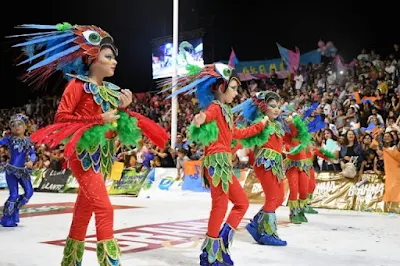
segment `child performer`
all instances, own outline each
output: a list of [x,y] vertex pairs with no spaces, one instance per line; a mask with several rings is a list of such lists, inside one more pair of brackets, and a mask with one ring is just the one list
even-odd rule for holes
[[[283,160],[282,153],[284,132],[283,125],[277,120],[280,114],[279,103],[280,97],[277,93],[270,91],[264,91],[256,94],[257,95],[234,108],[234,112],[240,111],[246,120],[252,123],[257,122],[263,115],[267,115],[270,121],[267,127],[259,134],[253,137],[240,140],[242,145],[249,148],[256,147],[255,154],[255,158],[254,171],[262,186],[265,196],[265,203],[263,207],[246,227],[247,230],[258,243],[263,245],[286,246],[286,241],[280,239],[277,232],[276,217],[275,211],[283,203],[284,197],[284,185],[282,181],[286,178],[283,169]],[[295,134],[296,130],[292,124],[292,118],[288,117],[287,121],[291,129]]]
[[[237,179],[232,174],[232,160],[231,149],[232,139],[239,139],[257,134],[263,129],[268,120],[267,116],[252,127],[244,129],[237,129],[234,124],[232,111],[229,105],[237,95],[237,91],[241,83],[234,69],[221,63],[214,63],[201,68],[194,66],[188,66],[189,74],[179,79],[178,84],[189,84],[171,94],[170,98],[185,92],[194,92],[201,108],[206,109],[195,116],[194,121],[190,128],[190,136],[192,140],[205,146],[205,155],[202,162],[203,182],[211,189],[212,205],[206,238],[202,246],[202,252],[200,256],[200,266],[234,265],[229,252],[235,230],[239,224],[248,208],[249,203],[243,189]],[[225,224],[221,228],[228,206],[228,199],[234,204]]]
[[[33,194],[33,189],[31,181],[32,166],[36,159],[34,148],[30,138],[25,136],[25,131],[29,122],[28,117],[22,114],[17,114],[12,116],[10,122],[10,126],[12,134],[5,137],[0,140],[0,145],[7,145],[9,149],[11,158],[9,162],[5,166],[7,186],[8,186],[10,195],[4,206],[3,212],[3,216],[0,222],[3,227],[14,227],[18,225],[19,221],[19,209],[29,201]],[[19,183],[24,190],[24,195],[18,195],[18,185]],[[28,162],[26,162],[27,156],[29,157]]]
[[114,219],[113,210],[104,181],[110,174],[115,153],[114,144],[116,136],[124,145],[137,145],[137,141],[142,138],[142,134],[162,148],[168,140],[168,135],[162,128],[150,120],[126,109],[132,101],[132,93],[127,89],[122,90],[117,86],[104,80],[104,78],[113,76],[117,63],[116,58],[118,51],[111,36],[106,32],[95,26],[81,26],[65,23],[56,25],[42,25],[30,24],[19,26],[23,28],[46,29],[52,31],[21,35],[35,37],[14,46],[22,47],[29,58],[19,64],[31,62],[38,58],[42,59],[29,68],[26,78],[34,81],[39,85],[44,84],[49,76],[58,70],[62,71],[67,74],[75,73],[65,89],[55,116],[55,123],[36,132],[32,136],[32,141],[54,147],[62,142],[66,142],[64,156],[68,160],[68,164],[79,184],[79,190],[70,231],[67,239],[61,266],[77,266],[82,264],[86,232],[91,217],[94,211],[96,222],[97,248],[97,256],[99,265],[103,266],[112,265],[121,265],[119,245],[114,237],[113,225]]

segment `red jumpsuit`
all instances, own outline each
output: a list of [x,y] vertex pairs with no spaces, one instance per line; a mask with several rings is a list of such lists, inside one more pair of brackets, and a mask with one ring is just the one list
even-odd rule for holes
[[[282,158],[283,140],[284,132],[281,124],[276,121],[272,121],[268,126],[267,131],[271,132],[268,139],[259,149],[256,154],[254,166],[254,171],[262,186],[265,196],[265,202],[263,207],[254,217],[246,227],[247,231],[251,234],[255,241],[263,245],[286,246],[287,242],[279,238],[277,231],[275,210],[282,204],[284,197],[284,183],[282,182],[285,178],[283,167],[283,156]],[[297,130],[293,125],[290,125],[291,131],[297,134]]]
[[[97,87],[89,81],[87,77],[80,76],[71,80],[65,89],[55,116],[55,123],[34,133],[31,138],[36,142],[56,146],[69,136],[68,142],[65,147],[64,155],[68,160],[68,165],[79,184],[79,192],[74,208],[73,218],[63,257],[62,265],[81,265],[85,238],[89,222],[93,213],[95,213],[97,242],[97,254],[100,265],[107,265],[103,263],[119,265],[120,254],[119,247],[114,237],[113,226],[113,207],[110,201],[104,180],[110,172],[113,163],[114,149],[114,139],[116,135],[114,131],[108,131],[105,135],[107,144],[100,148],[100,144],[92,149],[78,151],[76,145],[85,131],[94,126],[104,124],[102,116],[103,110],[111,110],[111,104],[115,109],[119,102],[115,100],[119,92],[115,85],[105,82],[102,88]],[[154,134],[158,135],[158,141],[165,143],[168,139],[167,134],[159,126],[138,114],[124,110],[130,115],[137,118],[137,126],[142,129],[142,133],[150,138]]]
[[[261,153],[264,150],[269,150],[271,154],[276,155],[282,164],[282,158],[283,141],[286,136],[287,132],[283,138],[282,134],[272,133],[267,142],[263,144],[257,155],[255,159],[256,163],[254,167],[254,171],[263,188],[265,196],[265,203],[263,208],[264,212],[274,212],[280,206],[281,206],[284,200],[284,186],[283,182],[281,182],[284,177],[283,169],[275,173],[271,170],[266,170],[265,165],[257,163],[262,158]],[[290,130],[296,134],[297,130],[293,125],[290,125]],[[281,163],[280,167],[282,167]]]
[[[205,168],[204,173],[205,177],[210,185],[212,201],[212,208],[209,219],[207,235],[214,238],[218,237],[220,229],[228,208],[228,200],[230,200],[234,205],[227,219],[227,224],[236,229],[248,209],[249,203],[244,191],[236,177],[233,176],[232,181],[229,185],[228,191],[224,191],[223,184],[220,183],[216,186],[213,185],[213,179],[210,173],[210,168]],[[243,129],[237,129],[231,121],[232,129],[226,120],[226,119],[219,104],[213,103],[205,110],[206,118],[205,124],[215,120],[219,131],[217,140],[205,148],[205,157],[211,156],[215,154],[229,154],[229,159],[231,156],[231,147],[232,139],[240,139],[253,136],[257,134],[263,130],[264,126],[262,122],[256,124],[250,127]],[[225,169],[231,172],[233,169]]]
[[[310,172],[310,166],[312,169],[312,164],[310,165],[310,160],[308,155],[306,151],[302,149],[298,154],[294,155],[287,154],[287,158],[285,161],[287,169],[286,171],[286,175],[288,179],[289,183],[290,192],[289,197],[289,201],[306,200],[308,193],[308,184]],[[297,141],[293,141],[286,144],[288,152],[292,148],[298,146],[299,142]],[[294,165],[300,163],[302,165],[299,167]],[[306,170],[302,167],[306,163]]]
[[[81,241],[85,239],[87,228],[93,212],[95,213],[97,238],[99,241],[113,238],[113,210],[101,172],[96,173],[91,167],[86,172],[82,167],[81,161],[77,157],[75,153],[69,160],[69,166],[72,172],[79,184],[79,190],[74,209],[74,213],[69,235],[70,238]],[[74,79],[69,83],[64,92],[55,117],[55,123],[70,122],[83,122],[103,124],[103,120],[101,116],[103,112],[100,106],[95,103],[92,94],[85,93],[83,88],[84,82]]]

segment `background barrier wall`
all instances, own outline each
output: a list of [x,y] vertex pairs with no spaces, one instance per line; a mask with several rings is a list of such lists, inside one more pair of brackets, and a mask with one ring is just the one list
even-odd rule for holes
[[[316,188],[314,192],[312,206],[318,208],[364,211],[389,212],[393,212],[400,213],[400,208],[399,203],[387,203],[382,201],[385,187],[384,181],[384,177],[373,174],[363,174],[362,179],[369,180],[363,184],[357,184],[356,180],[345,178],[338,173],[326,172],[317,173],[316,182]],[[117,180],[105,180],[109,194],[114,195],[126,194],[145,198],[170,196],[174,194],[178,196],[183,194],[192,192],[203,193],[209,193],[209,189],[203,186],[200,172],[201,166],[201,161],[187,161],[184,166],[184,180],[177,180],[177,168],[157,168],[150,170],[138,171],[135,169],[125,169]],[[36,191],[45,192],[68,193],[73,193],[77,192],[79,185],[70,170],[55,171],[48,169],[43,170],[35,170],[31,176],[33,185]],[[235,169],[234,173],[243,187],[247,196],[251,203],[264,203],[264,194],[261,185],[258,181],[253,171],[249,169]],[[5,172],[0,172],[0,188],[7,188]],[[289,192],[287,180],[284,180],[286,197],[283,205],[286,205]]]

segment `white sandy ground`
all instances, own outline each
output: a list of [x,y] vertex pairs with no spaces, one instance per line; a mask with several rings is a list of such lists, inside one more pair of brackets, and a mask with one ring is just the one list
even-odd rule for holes
[[[288,224],[288,208],[282,207],[276,212],[280,223],[279,230],[281,238],[288,241],[288,247],[274,247],[257,245],[243,227],[246,221],[241,225],[236,235],[231,252],[236,266],[279,265],[316,265],[320,266],[339,265],[363,266],[368,265],[400,265],[400,216],[396,215],[347,211],[323,210],[317,215],[308,215],[310,223],[299,225]],[[205,233],[210,206],[209,194],[204,193],[169,193],[162,196],[149,198],[137,198],[125,196],[111,196],[113,205],[138,206],[143,208],[123,209],[115,210],[115,231],[124,253],[122,259],[123,266],[148,266],[199,265],[198,258],[202,241],[201,237]],[[20,226],[13,228],[0,228],[0,266],[59,266],[63,250],[60,246],[42,242],[66,239],[69,229],[72,213],[48,215],[21,218]],[[76,200],[76,194],[60,194],[36,193],[29,204],[71,202]],[[95,252],[91,250],[85,250],[83,266],[98,266]],[[260,205],[251,204],[245,218],[249,219],[259,210]],[[0,202],[4,202],[8,196],[8,191],[0,189]],[[95,234],[94,219],[92,218],[87,235]],[[138,251],[139,248],[149,248],[148,243],[161,246],[161,248]],[[95,238],[89,236],[87,246],[95,247]],[[179,244],[170,241],[188,239],[185,243]],[[140,232],[133,229],[122,230],[142,225]],[[149,233],[156,230],[159,235],[154,237]]]

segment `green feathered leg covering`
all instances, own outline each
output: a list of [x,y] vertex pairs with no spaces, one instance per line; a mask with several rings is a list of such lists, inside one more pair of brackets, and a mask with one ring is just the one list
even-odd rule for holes
[[[229,187],[229,183],[233,184],[232,175],[232,154],[225,152],[221,152],[205,156],[202,162],[202,169],[207,168],[208,172],[212,179],[212,183],[215,188],[221,183],[224,193],[228,193]],[[203,181],[204,186],[209,188],[210,184],[204,175],[202,175]]]
[[304,213],[311,214],[318,214],[318,211],[317,211],[311,206],[313,195],[311,192],[310,194],[308,194],[307,200],[307,204],[304,209]]
[[202,252],[204,250],[207,252],[208,256],[208,262],[211,264],[217,261],[221,263],[224,263],[222,253],[226,253],[226,250],[222,238],[214,238],[207,236],[206,237],[201,248]]
[[294,224],[300,224],[302,223],[302,219],[300,215],[300,210],[299,201],[297,200],[293,201],[289,201],[288,204],[288,205],[290,209],[290,221]]
[[258,230],[260,235],[264,232],[269,235],[271,236],[274,235],[278,237],[276,219],[276,214],[274,213],[267,213],[263,211],[262,210],[262,214],[258,217]]
[[305,215],[305,209],[307,205],[307,199],[303,200],[299,200],[299,217],[301,218],[301,222],[308,222],[308,220]]
[[96,249],[98,261],[100,266],[120,266],[121,264],[120,258],[121,256],[121,252],[118,244],[116,240],[114,239],[109,239],[111,240],[107,240],[99,241],[97,244],[97,251]]
[[68,237],[66,241],[66,244],[64,248],[63,258],[62,259],[61,266],[81,266],[82,264],[82,260],[84,251],[84,247],[85,245],[84,241],[78,241]]

